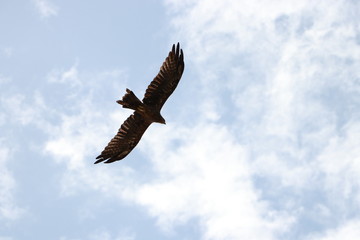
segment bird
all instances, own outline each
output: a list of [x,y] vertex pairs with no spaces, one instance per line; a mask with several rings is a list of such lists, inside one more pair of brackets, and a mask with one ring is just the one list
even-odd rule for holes
[[119,129],[117,133],[111,140],[101,153],[96,159],[95,164],[102,162],[106,163],[110,163],[121,160],[127,156],[135,147],[142,137],[147,128],[154,122],[163,124],[167,123],[160,113],[161,109],[166,101],[176,88],[183,74],[185,65],[184,62],[184,55],[179,43],[177,45],[173,44],[172,48],[162,65],[158,73],[148,86],[145,92],[143,99],[141,100],[130,90],[126,88],[126,92],[122,99],[115,101],[124,108],[135,110],[124,122]]

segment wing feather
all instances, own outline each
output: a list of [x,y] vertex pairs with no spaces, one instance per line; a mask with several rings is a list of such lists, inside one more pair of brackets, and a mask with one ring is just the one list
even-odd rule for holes
[[105,163],[109,163],[120,160],[127,156],[138,143],[144,133],[151,123],[146,121],[139,113],[135,112],[130,116],[129,116],[125,122],[121,126],[118,132],[101,153],[96,159],[98,159],[94,164],[105,161]]
[[184,57],[183,52],[178,43],[175,49],[175,43],[172,47],[172,51],[170,51],[168,56],[161,67],[159,72],[150,84],[147,89],[144,96],[143,101],[145,104],[155,106],[159,109],[161,108],[168,98],[173,92],[177,86],[180,80],[184,70]]

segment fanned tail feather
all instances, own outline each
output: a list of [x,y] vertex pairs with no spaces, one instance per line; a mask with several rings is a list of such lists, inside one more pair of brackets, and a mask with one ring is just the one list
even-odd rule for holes
[[126,88],[126,93],[123,97],[122,100],[118,100],[117,103],[123,106],[123,108],[127,108],[135,110],[139,107],[142,103],[131,90],[127,89]]

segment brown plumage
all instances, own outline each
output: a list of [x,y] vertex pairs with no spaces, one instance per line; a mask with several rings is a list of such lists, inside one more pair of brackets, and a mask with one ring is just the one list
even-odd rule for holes
[[133,114],[129,116],[125,122],[121,126],[116,136],[112,139],[101,153],[96,159],[99,159],[94,163],[96,164],[100,162],[109,163],[120,160],[127,156],[138,143],[144,133],[151,123],[156,122],[165,124],[165,119],[161,116],[160,111],[162,107],[168,98],[173,92],[177,86],[184,70],[184,56],[178,42],[176,48],[173,44],[172,49],[162,65],[158,74],[150,84],[147,89],[144,97],[142,101],[139,100],[132,91],[126,88],[126,93],[121,100],[118,100],[117,103],[122,104],[123,108],[127,108],[135,110]]

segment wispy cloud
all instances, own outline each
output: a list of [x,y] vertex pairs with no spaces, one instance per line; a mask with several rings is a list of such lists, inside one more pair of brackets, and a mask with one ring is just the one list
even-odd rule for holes
[[8,237],[0,236],[0,240],[11,240],[14,238]]
[[11,78],[7,76],[4,76],[4,75],[0,73],[0,84],[4,84],[10,82],[11,80]]
[[45,18],[53,16],[56,16],[58,13],[58,7],[54,5],[54,4],[47,0],[33,0],[33,1],[41,16],[41,17]]
[[[87,237],[87,239],[92,240],[133,240],[135,239],[135,235],[127,232],[122,232],[114,236],[110,233],[106,231],[96,231],[92,233],[90,233]],[[60,240],[72,240],[75,238],[63,237],[65,236],[61,237],[60,236]]]
[[4,139],[0,139],[0,220],[7,219],[14,220],[20,217],[24,211],[24,210],[17,206],[14,200],[13,192],[16,186],[16,182],[7,166],[7,162],[10,155],[10,150],[3,146]]
[[[358,182],[350,176],[357,173],[358,152],[356,147],[360,134],[357,129],[359,112],[359,46],[356,40],[357,32],[352,16],[353,6],[348,2],[335,1],[330,10],[327,2],[317,2],[303,1],[295,3],[283,1],[278,6],[258,1],[243,3],[235,1],[209,1],[166,1],[171,12],[176,13],[173,23],[178,30],[177,35],[185,41],[189,60],[196,70],[196,78],[203,81],[200,89],[205,103],[212,102],[212,111],[220,117],[214,118],[203,112],[203,117],[209,121],[225,121],[233,136],[250,156],[249,161],[249,171],[253,173],[250,179],[262,193],[260,198],[267,201],[273,209],[281,209],[296,219],[294,226],[306,228],[306,226],[296,224],[304,221],[320,223],[324,228],[329,217],[335,220],[347,215],[349,204],[358,209]],[[341,193],[344,197],[339,200],[322,192],[324,183],[333,191]],[[323,197],[318,198],[306,197],[313,190]],[[329,211],[338,204],[345,206],[339,211]],[[310,211],[315,211],[319,214],[311,216]],[[228,229],[222,228],[223,233],[229,233]],[[302,230],[302,234],[306,235],[308,231]],[[300,199],[295,196],[302,195]]]
[[116,236],[111,236],[113,235],[105,231],[100,231],[102,232],[96,232],[90,235],[89,238],[89,239],[94,240],[134,240],[135,238],[134,234],[126,233],[121,233]]
[[[121,171],[123,175],[118,175],[109,170],[98,168],[94,169],[92,166],[95,154],[100,151],[99,146],[105,145],[104,140],[109,138],[116,133],[120,123],[118,119],[125,119],[129,113],[119,112],[120,108],[116,105],[115,100],[111,101],[111,105],[117,107],[118,110],[111,113],[104,112],[105,108],[97,103],[96,97],[103,97],[103,90],[109,97],[109,88],[112,93],[118,93],[119,85],[123,85],[117,80],[120,78],[126,78],[123,71],[117,70],[106,71],[94,74],[92,73],[87,74],[79,73],[78,67],[75,65],[68,70],[53,70],[48,77],[49,82],[59,84],[64,84],[70,87],[66,97],[61,100],[66,110],[56,111],[57,118],[61,119],[59,125],[53,125],[49,133],[49,138],[44,147],[44,154],[51,154],[57,162],[67,166],[68,172],[64,175],[62,185],[62,193],[65,195],[73,194],[78,189],[94,188],[98,190],[107,192],[110,188],[117,189],[116,194],[122,195],[124,188],[116,183],[124,182],[128,182],[128,174],[131,174],[132,169],[124,167]],[[98,90],[97,93],[93,93],[94,88]],[[58,72],[54,78],[54,72]],[[72,83],[76,80],[76,84]]]
[[348,201],[357,206],[360,206],[360,181],[357,180],[360,173],[360,150],[358,147],[360,144],[360,122],[358,121],[354,122],[350,121],[343,128],[340,135],[336,135],[330,138],[328,144],[318,158],[319,164],[319,168],[326,174],[325,185],[328,188],[330,196],[335,197],[334,202],[345,208],[342,204],[343,201]]
[[54,69],[48,74],[47,78],[48,82],[53,83],[64,83],[69,84],[72,86],[78,85],[80,84],[78,74],[78,62],[77,62],[73,64],[70,69],[66,70],[58,69]]
[[135,200],[149,209],[149,213],[157,218],[159,226],[166,230],[171,229],[173,224],[185,224],[189,219],[198,218],[204,230],[204,239],[276,239],[276,234],[286,231],[293,222],[293,218],[285,213],[274,209],[269,209],[267,201],[262,199],[252,182],[249,161],[251,157],[246,149],[237,142],[227,128],[218,124],[208,124],[200,123],[191,128],[185,128],[175,125],[162,130],[150,130],[151,138],[145,138],[145,152],[152,156],[149,160],[153,162],[156,178],[140,186],[135,193]]
[[356,239],[359,235],[360,237],[360,222],[359,220],[355,220],[353,221],[349,221],[339,227],[335,229],[331,229],[320,235],[320,234],[313,236],[309,237],[308,240],[351,240]]
[[9,47],[3,47],[1,50],[1,51],[3,54],[4,55],[7,57],[11,57],[13,54],[13,48]]

